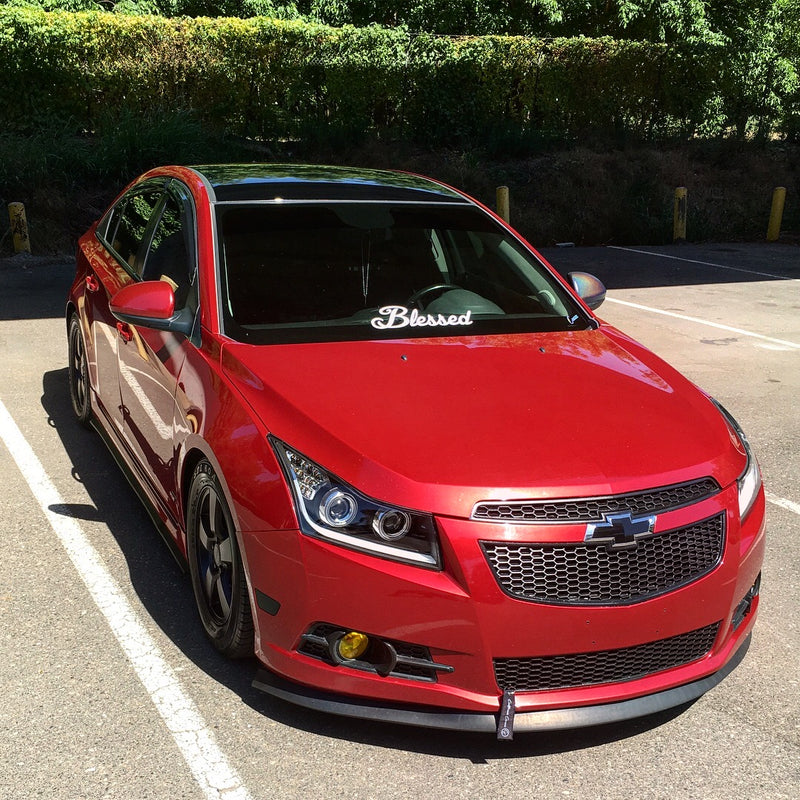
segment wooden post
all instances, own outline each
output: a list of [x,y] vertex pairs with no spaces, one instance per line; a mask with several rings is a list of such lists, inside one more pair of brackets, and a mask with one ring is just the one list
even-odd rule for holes
[[15,253],[31,253],[24,205],[19,202],[12,202],[8,206],[14,250]]
[[687,218],[687,189],[684,187],[679,187],[675,189],[674,202],[673,237],[673,242],[686,242]]
[[501,186],[496,189],[497,205],[497,213],[506,223],[510,223],[510,207],[509,188],[506,186]]
[[786,194],[786,187],[776,187],[773,193],[770,217],[767,233],[767,242],[774,242],[779,239]]

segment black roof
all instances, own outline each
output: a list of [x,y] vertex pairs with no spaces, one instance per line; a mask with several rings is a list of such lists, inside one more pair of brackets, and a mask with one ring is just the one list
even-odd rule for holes
[[467,199],[452,189],[420,176],[398,172],[342,167],[281,164],[232,164],[199,166],[192,168],[203,176],[208,186],[211,200],[215,202],[289,200],[343,200],[468,203]]

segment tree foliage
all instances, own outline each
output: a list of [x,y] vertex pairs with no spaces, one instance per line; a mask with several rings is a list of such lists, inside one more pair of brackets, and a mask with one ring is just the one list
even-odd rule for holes
[[[743,136],[767,137],[776,130],[794,137],[800,136],[800,0],[742,0],[736,4],[719,0],[0,0],[0,6],[32,6],[46,10],[115,12],[115,16],[148,14],[164,17],[212,17],[302,20],[313,24],[394,30],[410,37],[512,35],[534,37],[538,40],[584,38],[663,44],[672,60],[686,62],[684,84],[659,88],[661,96],[651,101],[662,102],[665,95],[696,92],[695,84],[708,79],[704,64],[713,62],[722,66],[716,73],[714,99],[707,108],[706,132],[728,131]],[[613,90],[601,87],[599,101]]]

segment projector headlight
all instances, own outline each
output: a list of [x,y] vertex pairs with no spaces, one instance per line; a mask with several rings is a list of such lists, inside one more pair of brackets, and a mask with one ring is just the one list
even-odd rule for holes
[[270,436],[271,442],[291,488],[302,531],[309,535],[381,557],[429,568],[441,569],[437,532],[432,515],[384,504],[365,495],[281,441]]
[[744,521],[751,509],[757,497],[762,484],[760,469],[747,439],[742,429],[731,414],[718,402],[712,399],[715,405],[723,416],[732,432],[740,444],[747,457],[747,463],[745,469],[738,479],[738,494],[740,521]]

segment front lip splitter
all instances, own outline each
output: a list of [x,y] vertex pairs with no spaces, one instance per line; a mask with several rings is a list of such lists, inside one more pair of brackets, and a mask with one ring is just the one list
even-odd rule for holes
[[[500,725],[499,715],[383,703],[326,692],[292,682],[262,668],[251,683],[253,687],[272,696],[303,707],[347,717],[428,728],[474,732],[497,733]],[[591,706],[514,713],[513,733],[575,729],[624,721],[661,712],[694,701],[726,678],[742,661],[752,640],[750,633],[727,664],[715,673],[699,680],[661,692],[627,700]]]

